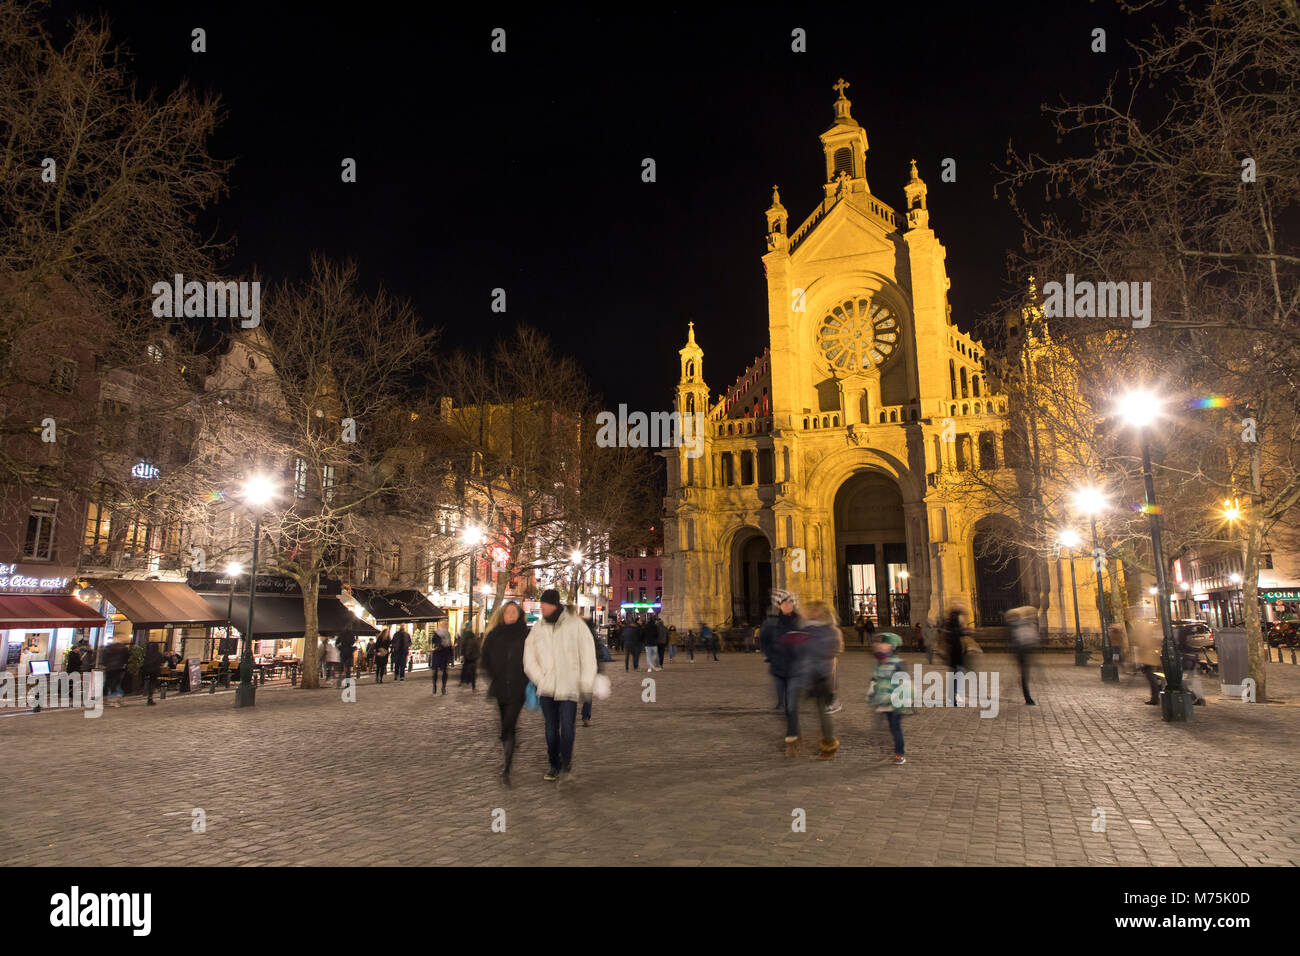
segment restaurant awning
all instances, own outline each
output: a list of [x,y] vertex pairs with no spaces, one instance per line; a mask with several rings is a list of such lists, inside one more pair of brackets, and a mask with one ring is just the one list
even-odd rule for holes
[[57,628],[104,627],[107,619],[70,595],[9,594],[0,596],[0,630],[15,628]]
[[193,626],[225,624],[224,606],[218,614],[198,593],[184,583],[118,579],[88,579],[88,584],[106,598],[135,628],[163,627],[168,625]]
[[[253,639],[292,638],[301,637],[306,632],[302,597],[298,595],[258,595],[254,606]],[[335,597],[323,596],[318,599],[318,628],[321,635],[333,636],[347,629],[358,635],[376,635],[378,630],[356,617]],[[231,622],[235,629],[242,632],[247,626],[248,614],[248,595],[234,595],[231,605]],[[228,596],[212,594],[202,596],[213,611],[219,611],[221,622],[225,621]]]
[[355,587],[351,589],[352,596],[381,624],[403,622],[427,622],[447,619],[448,615],[434,605],[419,591],[412,589],[379,589]]

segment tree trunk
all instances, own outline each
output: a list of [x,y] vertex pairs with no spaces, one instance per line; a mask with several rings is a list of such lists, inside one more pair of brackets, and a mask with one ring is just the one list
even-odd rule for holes
[[313,576],[309,582],[300,582],[303,600],[305,625],[303,657],[301,672],[300,687],[304,689],[315,689],[320,687],[318,662],[319,634],[318,608],[319,588],[319,577]]

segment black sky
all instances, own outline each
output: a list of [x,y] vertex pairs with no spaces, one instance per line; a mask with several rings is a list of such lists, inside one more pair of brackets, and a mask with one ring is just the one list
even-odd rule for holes
[[[898,209],[912,156],[930,187],[931,224],[947,247],[954,316],[967,329],[1005,293],[1005,251],[1020,239],[1006,200],[993,198],[994,166],[1008,144],[1054,148],[1040,102],[1098,96],[1109,76],[1130,62],[1124,44],[1147,30],[1106,4],[1060,0],[1026,4],[867,4],[711,13],[630,4],[626,15],[474,8],[462,16],[374,4],[282,10],[267,4],[122,5],[54,3],[55,22],[77,12],[106,12],[143,85],[170,91],[182,77],[221,96],[228,113],[212,152],[235,160],[230,192],[208,223],[239,240],[231,271],[261,270],[266,279],[303,276],[311,249],[359,260],[365,280],[411,298],[428,321],[442,327],[444,347],[484,348],[520,320],[539,326],[583,363],[608,401],[645,409],[668,407],[688,319],[695,321],[711,389],[723,390],[767,344],[763,215],[775,182],[795,228],[821,198],[822,160],[817,136],[831,124],[836,77],[849,79],[853,114],[868,133],[867,175],[872,192]],[[1109,54],[1089,52],[1093,27],[1107,29]],[[488,309],[494,286],[508,290],[507,315]],[[358,183],[339,180],[344,156],[358,160]],[[507,30],[507,54],[490,53],[490,32]],[[791,53],[791,30],[807,30],[808,53]],[[939,181],[943,157],[957,159],[957,182]],[[207,53],[190,52],[192,28],[207,30]],[[657,161],[657,183],[640,181],[644,157]]]

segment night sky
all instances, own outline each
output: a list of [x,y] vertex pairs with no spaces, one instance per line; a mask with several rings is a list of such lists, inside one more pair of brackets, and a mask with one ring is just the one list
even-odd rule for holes
[[[767,344],[763,214],[776,183],[795,229],[822,197],[823,163],[818,135],[832,123],[835,79],[847,78],[853,115],[868,133],[867,176],[873,193],[901,211],[909,159],[915,157],[929,188],[931,224],[947,247],[954,317],[967,330],[1006,293],[1005,251],[1021,237],[1005,198],[993,198],[994,171],[1011,139],[1020,147],[1057,148],[1039,103],[1099,95],[1109,75],[1130,62],[1125,40],[1145,37],[1147,28],[1106,4],[1069,1],[1046,4],[860,4],[808,14],[797,7],[708,14],[641,4],[624,16],[476,9],[464,16],[356,3],[333,14],[273,10],[270,4],[53,4],[52,22],[81,12],[107,12],[143,86],[171,90],[181,78],[221,96],[228,116],[213,144],[214,155],[235,159],[230,193],[204,222],[238,241],[230,271],[261,269],[265,279],[303,276],[311,249],[359,261],[364,279],[412,299],[426,320],[442,328],[444,348],[483,348],[521,320],[538,326],[583,363],[607,401],[645,409],[669,407],[688,320],[694,320],[712,392],[723,390]],[[499,25],[507,30],[507,54],[490,53],[490,32]],[[1109,54],[1090,53],[1090,31],[1107,28]],[[358,183],[341,183],[342,158],[358,161]],[[808,53],[789,51],[794,27],[808,31]],[[509,312],[491,313],[490,292],[505,287]],[[957,182],[940,182],[940,160],[957,159]],[[191,53],[190,30],[207,30],[207,53]],[[640,181],[644,157],[656,159],[658,182]]]

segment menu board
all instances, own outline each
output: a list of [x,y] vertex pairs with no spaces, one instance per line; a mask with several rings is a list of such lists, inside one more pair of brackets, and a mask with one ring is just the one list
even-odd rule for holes
[[189,689],[196,692],[201,686],[202,679],[201,664],[201,658],[187,658],[186,663],[189,679]]

